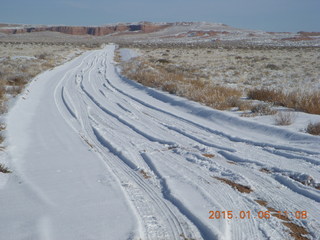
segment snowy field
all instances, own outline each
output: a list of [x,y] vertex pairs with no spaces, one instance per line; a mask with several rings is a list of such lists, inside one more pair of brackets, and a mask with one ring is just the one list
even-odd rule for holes
[[265,87],[284,90],[285,91],[294,91],[298,89],[303,89],[307,91],[320,91],[320,67],[319,63],[320,55],[320,47],[301,48],[297,47],[291,47],[271,48],[266,46],[241,48],[239,47],[223,47],[217,48],[211,47],[183,47],[183,45],[172,47],[163,45],[162,47],[157,46],[147,47],[141,44],[141,47],[133,49],[139,53],[144,61],[157,62],[159,59],[167,61],[165,68],[184,72],[190,75],[196,76],[200,79],[208,80],[216,84],[224,86],[228,86],[244,90],[256,87],[258,88]]
[[120,76],[119,71],[113,61],[115,45],[107,45],[105,49],[90,51],[63,65],[36,77],[19,98],[7,116],[6,154],[1,153],[12,173],[0,176],[0,238],[8,240],[29,239],[35,240],[140,239],[217,239],[221,240],[274,239],[320,239],[320,137],[249,120],[228,112],[214,110],[196,103],[159,91],[147,88]]

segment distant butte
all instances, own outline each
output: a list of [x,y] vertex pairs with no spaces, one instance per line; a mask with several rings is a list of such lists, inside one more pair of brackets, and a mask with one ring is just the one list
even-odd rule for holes
[[169,23],[157,24],[146,22],[142,22],[135,24],[120,24],[101,26],[95,26],[91,27],[83,26],[36,26],[20,25],[0,24],[0,32],[7,34],[16,34],[36,32],[41,32],[48,31],[57,32],[74,35],[85,35],[102,36],[114,33],[130,32],[149,33],[158,31],[173,25]]

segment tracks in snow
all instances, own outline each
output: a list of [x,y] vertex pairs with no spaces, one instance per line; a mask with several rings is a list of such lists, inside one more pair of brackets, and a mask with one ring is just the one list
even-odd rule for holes
[[[212,223],[208,218],[208,210],[225,211],[249,211],[256,212],[260,209],[253,199],[267,196],[269,201],[280,209],[285,207],[288,195],[297,198],[302,197],[309,205],[308,209],[311,213],[317,209],[319,191],[306,187],[296,186],[301,183],[289,182],[280,174],[263,174],[259,171],[262,167],[271,169],[279,166],[284,171],[300,172],[305,170],[319,182],[320,176],[320,152],[299,146],[293,147],[283,143],[277,144],[247,139],[236,133],[235,137],[218,126],[224,122],[199,121],[197,117],[189,118],[190,114],[182,110],[189,107],[175,98],[140,86],[118,76],[112,62],[114,47],[109,45],[106,49],[92,52],[75,68],[69,70],[58,84],[54,95],[57,107],[68,124],[83,138],[85,142],[106,164],[106,174],[113,174],[120,182],[124,192],[132,205],[132,209],[137,212],[140,222],[140,236],[144,239],[179,239],[183,237],[201,239],[244,239],[248,237],[267,238],[271,229],[277,229],[272,237],[280,239],[287,236],[279,224],[279,218],[268,222],[252,219],[241,221],[222,219]],[[255,193],[249,196],[237,192],[220,182],[213,179],[212,176],[221,176],[252,187]],[[314,213],[309,214],[314,226],[306,225],[314,232],[319,223]],[[293,199],[289,204],[290,208],[299,209],[302,201]],[[206,152],[216,156],[213,160],[205,156]],[[143,176],[140,170],[149,174],[150,178]],[[272,202],[271,198],[277,193],[278,199]],[[228,161],[236,162],[232,166]],[[175,112],[173,105],[178,106]]]

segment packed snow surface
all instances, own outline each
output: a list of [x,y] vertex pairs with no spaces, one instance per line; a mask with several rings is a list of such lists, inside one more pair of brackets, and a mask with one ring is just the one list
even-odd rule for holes
[[[307,218],[303,219],[288,215],[291,221],[307,230],[309,239],[317,239],[320,235],[320,192],[317,188],[320,182],[320,138],[242,119],[229,113],[214,110],[178,97],[145,87],[121,77],[113,61],[115,45],[108,45],[104,49],[91,51],[61,66],[40,75],[32,82],[9,113],[7,119],[7,136],[10,167],[13,172],[0,187],[0,238],[8,240],[29,239],[35,240],[124,239],[282,239],[291,239],[290,232],[281,222],[280,218],[259,219],[258,212],[268,210],[257,203],[257,199],[266,201],[268,206],[280,211],[292,212],[307,211]],[[241,192],[215,177],[223,178],[250,188],[253,192],[247,193]],[[209,219],[211,211],[232,211],[233,218]],[[251,217],[239,218],[241,211],[250,212]]]

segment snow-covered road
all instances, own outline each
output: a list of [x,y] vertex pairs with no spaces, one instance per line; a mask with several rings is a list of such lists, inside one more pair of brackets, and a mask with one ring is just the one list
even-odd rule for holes
[[[19,99],[8,115],[7,124],[10,160],[13,166],[13,172],[0,190],[0,239],[67,240],[138,239],[244,239],[293,239],[293,226],[302,226],[310,239],[320,239],[320,138],[275,127],[254,123],[225,112],[214,110],[184,99],[142,86],[119,76],[113,60],[115,45],[109,45],[103,49],[88,52],[70,62],[38,76]],[[267,210],[274,214],[279,215],[268,218]],[[280,219],[287,211],[288,215],[285,221]],[[240,185],[248,187],[243,192]]]

